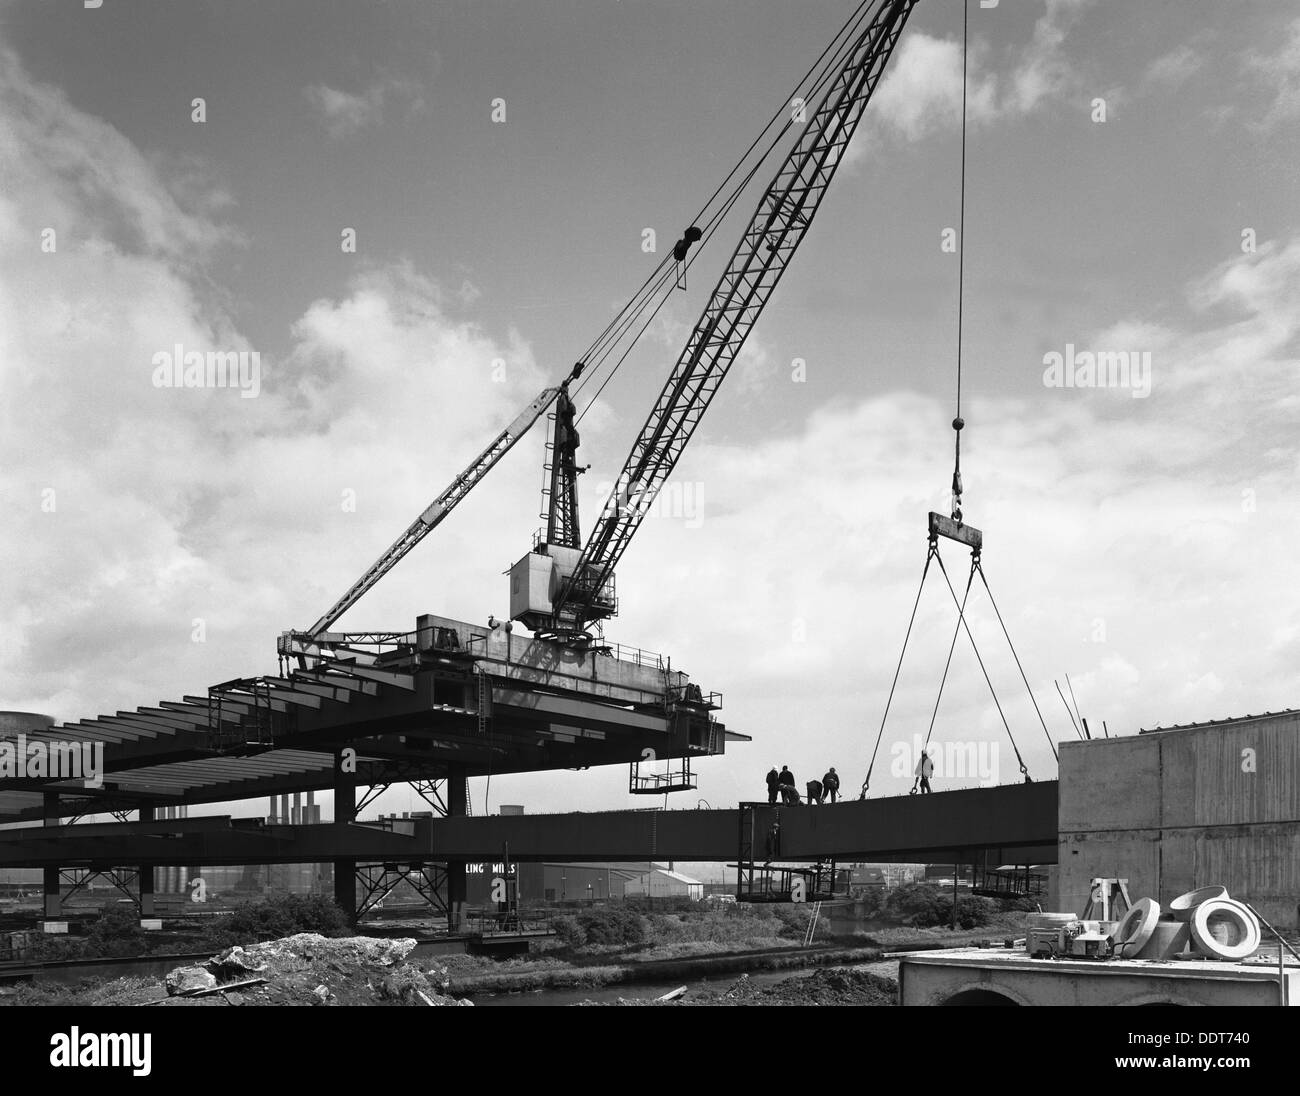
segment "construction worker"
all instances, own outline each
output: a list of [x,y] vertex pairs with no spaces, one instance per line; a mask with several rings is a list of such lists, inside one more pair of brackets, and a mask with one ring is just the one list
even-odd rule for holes
[[795,779],[787,766],[783,766],[779,775],[779,785],[784,805],[798,805],[799,799]]
[[780,779],[778,771],[774,766],[768,773],[766,777],[766,781],[768,792],[768,800],[769,804],[775,804],[777,800]]
[[823,797],[823,786],[821,782],[815,779],[808,782],[806,787],[807,793],[807,801],[810,806],[814,804],[821,805]]
[[822,784],[824,792],[824,796],[829,796],[831,803],[834,804],[837,800],[837,796],[840,785],[839,778],[833,765],[822,778]]
[[933,761],[929,757],[923,749],[915,773],[917,779],[911,792],[916,793],[918,784],[920,794],[929,794],[931,790],[929,781],[934,769]]
[[766,836],[766,849],[767,857],[769,861],[775,856],[780,856],[780,826],[778,821],[774,820],[769,827]]

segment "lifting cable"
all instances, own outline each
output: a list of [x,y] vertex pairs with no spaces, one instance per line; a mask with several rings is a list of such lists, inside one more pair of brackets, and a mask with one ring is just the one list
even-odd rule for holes
[[1024,670],[999,609],[993,596],[982,567],[982,563],[977,563],[976,567],[1007,641],[1041,724],[1053,755],[1059,765],[1059,754],[1050,734]]
[[[923,753],[927,750],[931,739],[957,640],[960,634],[966,606],[977,566],[978,557],[973,555],[973,562],[967,585],[958,609],[959,614],[950,645],[923,748]],[[937,541],[932,545],[931,553],[937,558],[946,580],[946,571],[943,567],[943,562],[938,552]]]
[[968,127],[967,92],[967,72],[969,48],[969,0],[963,0],[962,99],[959,234],[958,248],[959,271],[956,361],[956,413],[952,424],[955,432],[955,461],[952,485],[953,502],[952,517],[957,523],[962,521],[962,483],[960,471],[960,448],[961,432],[965,425],[961,411],[963,350],[964,340],[965,228],[967,173],[967,131]]
[[[993,698],[997,710],[1006,730],[1022,774],[1029,783],[1029,776],[1027,767],[1015,741],[994,687],[964,615],[963,607],[958,600],[940,556],[939,560],[940,566],[954,603],[958,605],[959,613],[959,624],[964,627]],[[980,569],[979,556],[973,553],[972,558],[972,580],[975,571]]]
[[875,762],[898,681],[903,661],[914,625],[921,596],[931,561],[936,555],[935,547],[932,543],[926,559],[921,582],[914,604],[896,669],[867,773],[861,789],[860,798],[865,800]]
[[[973,548],[967,585],[962,598],[958,599],[938,549],[937,535],[932,530],[925,566],[880,726],[860,795],[865,800],[884,731],[931,562],[937,560],[958,615],[922,751],[929,746],[958,637],[963,629],[967,634],[1026,782],[1031,778],[966,618],[966,608],[975,575],[979,574],[1055,758],[1060,759],[1036,700],[982,567],[980,551]],[[961,150],[959,236],[959,267],[956,354],[956,413],[952,424],[955,434],[954,471],[952,481],[952,520],[961,524],[963,488],[960,467],[960,442],[965,423],[961,413],[964,336],[965,239],[967,176],[969,26],[969,2],[963,1]]]

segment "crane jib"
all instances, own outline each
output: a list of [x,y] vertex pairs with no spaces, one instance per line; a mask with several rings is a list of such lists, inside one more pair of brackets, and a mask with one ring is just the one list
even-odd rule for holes
[[[545,388],[451,483],[363,575],[307,632],[307,636],[319,636],[350,608],[434,528],[438,525],[535,423],[560,395],[564,389],[564,385]],[[570,376],[577,376],[582,370],[578,365]]]
[[583,601],[604,586],[662,484],[667,479],[809,227],[917,0],[886,0],[846,51],[839,71],[808,123],[764,192],[691,337],[632,448],[609,501],[596,524],[570,577],[553,600],[557,622],[563,609],[578,617],[577,627],[609,613]]

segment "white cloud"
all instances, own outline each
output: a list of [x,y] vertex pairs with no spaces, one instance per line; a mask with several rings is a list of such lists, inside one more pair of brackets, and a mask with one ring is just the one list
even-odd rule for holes
[[1273,100],[1259,123],[1264,129],[1300,117],[1300,18],[1296,18],[1287,29],[1285,41],[1276,52],[1262,56],[1247,57],[1247,70],[1266,85]]
[[[967,75],[967,111],[972,124],[982,124],[1022,117],[1066,96],[1077,82],[1067,57],[1065,39],[1072,24],[1091,0],[1048,0],[1044,14],[1037,20],[1030,41],[1015,56],[1007,71],[973,33]],[[904,37],[874,97],[867,124],[870,134],[888,133],[908,141],[921,140],[933,133],[960,126],[962,102],[962,49],[960,40],[913,32]]]
[[347,92],[322,84],[309,85],[304,91],[307,99],[320,116],[322,122],[330,136],[337,138],[346,137],[382,120],[386,107],[396,102],[405,102],[409,110],[419,110],[424,104],[417,85],[407,80],[385,77],[375,81],[358,93]]
[[1203,68],[1206,58],[1200,50],[1190,44],[1185,44],[1159,57],[1151,63],[1142,81],[1146,87],[1173,90],[1181,87],[1189,79]]
[[[218,246],[236,239],[234,232],[180,206],[170,190],[159,183],[155,166],[113,127],[72,108],[60,89],[31,81],[13,50],[0,45],[0,157],[6,165],[4,193],[0,195],[0,235],[11,248],[38,242],[44,228],[53,227],[64,246],[93,239],[113,248],[153,256],[202,261]],[[192,196],[200,189],[191,180],[182,192]]]
[[[173,348],[255,351],[228,318],[192,259],[233,236],[219,223],[181,209],[151,167],[116,130],[75,110],[56,92],[32,82],[8,53],[0,55],[4,94],[0,138],[11,170],[0,210],[0,235],[9,258],[0,279],[1,491],[8,511],[0,559],[9,578],[0,592],[0,611],[7,622],[7,704],[77,717],[153,701],[267,667],[276,631],[309,623],[544,383],[524,342],[511,331],[498,337],[448,316],[437,288],[406,267],[364,271],[341,300],[316,300],[294,324],[292,351],[281,360],[264,359],[262,395],[244,400],[237,391],[154,388],[152,355]],[[449,523],[444,544],[461,552],[434,572],[427,558],[404,568],[431,595],[469,586],[459,571],[481,558]],[[520,527],[502,536],[502,561],[526,541],[536,509],[535,476],[523,490],[505,492]],[[374,594],[376,615],[399,606],[405,624],[410,602],[382,587]],[[40,231],[47,224],[60,229],[56,253],[42,253]],[[470,527],[494,524],[492,513],[466,502]],[[205,623],[206,643],[190,642],[196,618]],[[342,508],[343,492],[355,492],[355,511]],[[493,361],[507,364],[501,384],[494,378]]]

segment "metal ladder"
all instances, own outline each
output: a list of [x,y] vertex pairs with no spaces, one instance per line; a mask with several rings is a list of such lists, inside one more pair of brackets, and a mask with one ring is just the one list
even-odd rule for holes
[[490,722],[491,715],[492,691],[490,677],[480,666],[476,665],[475,672],[477,679],[476,704],[477,728],[478,734],[482,737],[486,735]]
[[820,900],[813,903],[810,919],[805,934],[803,945],[806,948],[812,944],[815,934],[816,927],[819,920],[822,903]]

